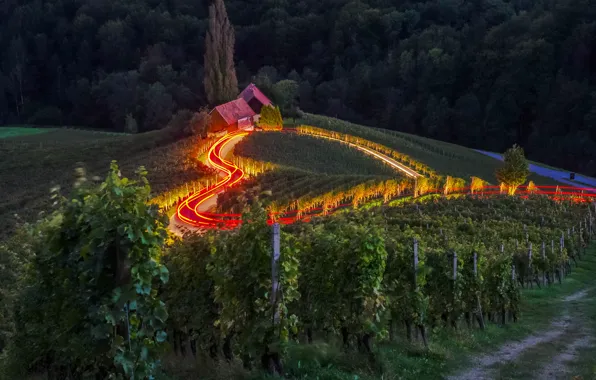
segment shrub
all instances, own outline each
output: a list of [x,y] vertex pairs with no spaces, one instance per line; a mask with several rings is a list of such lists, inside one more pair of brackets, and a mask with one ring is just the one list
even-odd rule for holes
[[260,118],[258,124],[263,130],[281,130],[283,127],[283,119],[279,107],[275,106],[264,106],[261,110]]

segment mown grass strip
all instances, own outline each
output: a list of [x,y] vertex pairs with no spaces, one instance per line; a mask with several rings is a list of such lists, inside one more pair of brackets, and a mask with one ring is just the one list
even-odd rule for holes
[[33,135],[46,133],[52,131],[53,129],[36,128],[22,127],[0,127],[0,139],[14,137]]

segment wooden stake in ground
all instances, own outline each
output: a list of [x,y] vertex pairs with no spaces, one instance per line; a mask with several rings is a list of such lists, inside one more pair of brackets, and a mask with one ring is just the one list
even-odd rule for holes
[[543,286],[546,286],[546,273],[547,269],[546,262],[546,252],[545,243],[543,240],[542,245],[542,261],[544,266],[542,280]]
[[[453,285],[452,299],[454,307],[455,311],[456,296],[457,276],[458,261],[458,257],[456,252],[453,252],[453,282],[452,287]],[[456,319],[455,315],[451,315],[451,323],[453,328],[455,329],[457,328]],[[454,311],[453,314],[455,314]]]
[[[482,311],[482,308],[480,298],[480,294],[478,293],[477,292],[476,297],[477,304],[475,316],[479,325],[480,329],[484,330],[485,328]],[[478,275],[477,260],[477,254],[478,253],[474,252],[474,276],[477,280]]]
[[[415,238],[414,241],[414,287],[416,291],[418,290],[417,281],[416,276],[417,278],[418,260],[418,242]],[[425,326],[422,324],[417,324],[417,327],[421,334],[424,346],[428,349],[428,344],[427,342]],[[411,321],[406,321],[407,324],[411,323],[409,322]],[[409,325],[408,325],[408,329],[410,328]]]
[[532,265],[532,243],[529,244],[528,257],[528,277],[527,281],[529,282],[529,285],[533,288],[532,280],[533,276]]
[[[553,270],[558,277],[559,284],[562,284],[562,273],[561,268],[560,268],[555,265],[553,265]],[[553,260],[556,260],[556,257],[554,249],[554,240],[551,240],[551,255],[553,258]]]

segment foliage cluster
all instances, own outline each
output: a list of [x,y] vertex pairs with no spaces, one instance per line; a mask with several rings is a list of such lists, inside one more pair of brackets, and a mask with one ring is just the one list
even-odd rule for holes
[[4,353],[6,357],[2,369],[7,378],[24,378],[28,372],[45,372],[49,378],[72,379],[100,378],[127,379],[155,378],[159,370],[159,359],[167,335],[164,329],[168,314],[163,303],[158,296],[158,288],[168,281],[169,271],[160,261],[167,234],[167,221],[154,206],[147,206],[150,191],[145,170],[141,167],[138,172],[139,180],[134,181],[121,177],[118,166],[114,162],[104,183],[97,184],[86,178],[84,171],[80,168],[73,192],[67,200],[54,193],[57,209],[46,218],[27,230],[30,240],[18,251],[24,254],[21,260],[28,259],[24,271],[22,265],[12,265],[24,275],[20,282],[15,281],[19,293],[6,300],[11,308],[12,335]]
[[[173,278],[185,279],[168,284],[165,293],[177,339],[173,344],[180,349],[187,346],[187,338],[194,353],[213,357],[238,358],[248,367],[274,347],[281,355],[288,339],[309,343],[319,340],[333,341],[337,338],[348,351],[356,349],[369,355],[374,364],[374,340],[414,339],[414,328],[425,342],[433,337],[434,327],[459,328],[465,321],[470,328],[475,318],[481,327],[490,322],[507,323],[518,319],[521,299],[520,287],[542,286],[560,281],[570,270],[570,260],[577,260],[592,234],[588,227],[594,224],[594,214],[583,205],[555,202],[543,197],[524,199],[513,197],[476,198],[465,197],[453,200],[437,200],[400,207],[386,207],[338,214],[282,228],[282,280],[289,282],[281,287],[283,304],[278,333],[272,341],[271,328],[275,325],[268,292],[271,286],[271,228],[267,227],[264,210],[257,205],[243,218],[257,223],[242,226],[239,231],[211,232],[204,236],[190,236],[167,255]],[[271,369],[269,361],[260,361],[264,369]],[[239,327],[252,329],[250,334]]]
[[161,193],[151,199],[148,203],[157,205],[159,209],[166,212],[179,204],[180,201],[197,192],[205,188],[208,188],[217,183],[221,178],[216,174],[209,175],[206,175],[198,180],[190,181]]
[[297,250],[290,236],[282,232],[278,272],[278,290],[273,291],[272,269],[272,232],[268,223],[265,209],[255,205],[243,218],[245,223],[236,231],[211,233],[201,236],[189,236],[172,248],[166,258],[166,264],[171,269],[172,281],[164,290],[164,296],[168,305],[176,306],[170,309],[172,317],[170,324],[175,331],[173,337],[178,339],[173,345],[176,349],[181,348],[188,336],[194,342],[191,348],[196,353],[197,348],[213,358],[222,356],[229,360],[239,356],[246,367],[251,368],[255,363],[272,372],[283,373],[281,367],[281,356],[290,337],[296,333],[296,316],[288,308],[299,296],[297,289],[298,273]]
[[233,155],[232,162],[237,166],[242,169],[247,176],[255,176],[266,172],[271,170],[275,170],[278,166],[278,165],[268,162],[253,159],[249,157],[245,157],[236,155]]
[[504,162],[501,168],[498,169],[495,174],[498,181],[506,185],[508,189],[509,194],[514,194],[517,188],[521,185],[525,183],[527,178],[530,174],[529,165],[525,157],[523,149],[517,145],[514,145],[513,147],[507,150],[503,156]]
[[261,109],[260,116],[258,123],[258,126],[262,129],[266,131],[278,131],[283,129],[283,119],[279,107],[271,105],[266,105]]

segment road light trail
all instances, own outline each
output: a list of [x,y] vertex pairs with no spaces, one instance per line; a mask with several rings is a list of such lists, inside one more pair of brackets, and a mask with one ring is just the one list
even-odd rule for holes
[[177,209],[177,216],[179,220],[193,227],[217,227],[225,219],[211,216],[207,213],[200,211],[200,207],[210,199],[216,196],[227,188],[232,186],[244,178],[244,173],[241,169],[231,162],[222,158],[221,153],[222,149],[233,140],[248,135],[244,132],[225,135],[215,143],[208,152],[207,159],[210,165],[223,173],[225,177],[214,185],[208,188],[203,189],[195,193],[180,203]]
[[[245,178],[245,173],[238,166],[222,157],[222,151],[229,144],[235,140],[247,136],[248,132],[238,132],[228,134],[217,140],[209,150],[207,156],[208,163],[224,175],[223,179],[214,185],[199,191],[193,194],[179,204],[176,211],[176,218],[188,227],[201,228],[234,228],[241,224],[241,215],[235,214],[224,214],[210,213],[200,208],[207,202]],[[526,197],[531,194],[545,195],[555,199],[569,199],[579,202],[591,202],[596,201],[596,195],[593,188],[582,188],[570,186],[538,186],[529,192],[527,186],[520,186],[515,195]],[[362,151],[367,154],[386,163],[414,179],[422,176],[413,170],[380,153],[365,147],[333,138],[317,136],[318,137],[342,142]],[[302,219],[309,218],[323,209],[317,208],[306,210],[296,210],[275,215],[270,218],[269,222],[277,221],[286,225]],[[490,196],[503,194],[498,186],[487,186],[475,193],[481,196]],[[470,187],[455,189],[448,195],[459,195],[470,194]],[[425,195],[442,195],[441,189],[428,191]],[[332,212],[341,208],[350,207],[350,204],[342,204],[332,210],[326,210]]]

